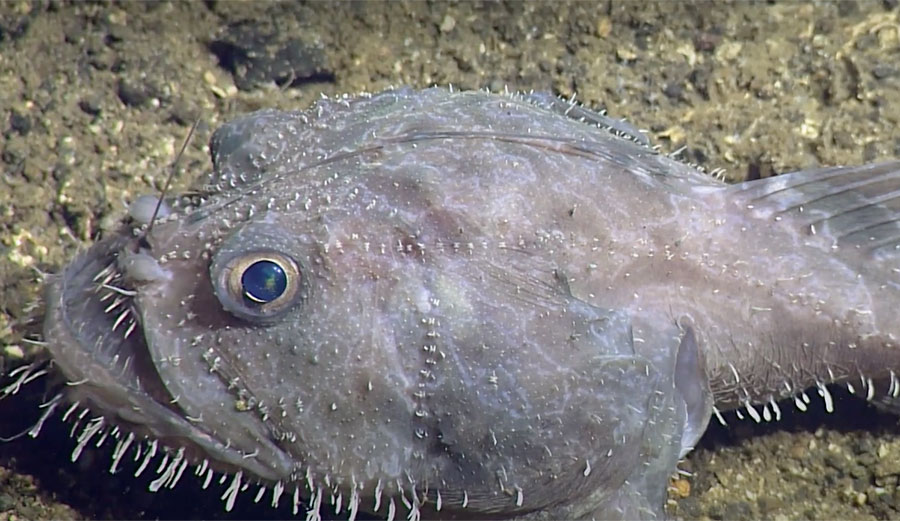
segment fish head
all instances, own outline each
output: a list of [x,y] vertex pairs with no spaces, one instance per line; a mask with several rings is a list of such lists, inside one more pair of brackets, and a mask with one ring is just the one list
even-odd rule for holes
[[[447,152],[445,142],[423,143],[413,130],[370,126],[388,111],[384,100],[375,100],[357,121],[323,127],[304,113],[259,113],[222,127],[212,139],[215,191],[184,203],[149,231],[137,232],[129,226],[91,248],[50,281],[45,331],[52,356],[72,385],[69,395],[113,420],[185,454],[188,461],[265,482],[297,487],[314,498],[342,493],[352,507],[367,497],[374,508],[400,497],[410,510],[422,504],[474,513],[512,515],[565,506],[567,516],[587,515],[604,502],[640,504],[644,515],[657,515],[662,499],[641,500],[642,490],[621,492],[636,469],[653,464],[664,480],[679,455],[683,414],[673,403],[671,378],[635,350],[631,318],[625,310],[596,307],[571,296],[566,276],[547,255],[501,242],[485,207],[466,203],[474,188],[463,178],[448,183],[446,172],[493,168]],[[484,146],[474,139],[466,147]]]

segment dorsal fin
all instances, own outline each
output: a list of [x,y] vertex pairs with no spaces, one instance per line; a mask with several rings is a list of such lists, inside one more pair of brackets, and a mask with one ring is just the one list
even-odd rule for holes
[[823,235],[832,239],[835,246],[853,247],[880,257],[900,255],[900,160],[859,166],[819,168],[794,172],[770,178],[747,182],[730,187],[730,196],[740,199],[758,218],[790,219],[810,234]]
[[537,106],[556,113],[606,130],[621,138],[634,142],[649,148],[650,144],[646,134],[624,120],[612,118],[603,111],[598,112],[575,102],[574,97],[568,101],[562,99],[551,93],[545,92],[531,92],[520,95],[523,99]]

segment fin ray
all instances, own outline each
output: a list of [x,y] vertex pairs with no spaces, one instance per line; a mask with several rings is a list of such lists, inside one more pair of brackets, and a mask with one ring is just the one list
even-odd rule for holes
[[789,173],[775,177],[735,185],[728,189],[759,217],[780,219],[789,217],[808,233],[828,236],[838,247],[852,247],[871,254],[900,256],[900,160],[858,166],[819,168]]

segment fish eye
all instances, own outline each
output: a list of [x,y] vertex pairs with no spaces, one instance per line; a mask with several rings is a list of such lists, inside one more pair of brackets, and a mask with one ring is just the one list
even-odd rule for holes
[[287,288],[287,276],[284,269],[277,261],[262,259],[246,267],[241,275],[241,286],[245,298],[257,304],[267,304],[279,298]]
[[237,255],[227,260],[218,272],[218,289],[225,289],[224,295],[218,290],[219,298],[226,310],[244,319],[258,321],[276,317],[294,305],[298,299],[302,282],[301,272],[296,261],[287,255],[274,251],[255,251]]

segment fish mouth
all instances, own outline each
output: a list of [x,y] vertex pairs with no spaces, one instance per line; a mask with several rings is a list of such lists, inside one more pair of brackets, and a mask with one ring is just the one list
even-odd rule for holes
[[120,235],[99,243],[80,255],[60,273],[51,276],[45,292],[47,308],[44,324],[44,336],[55,363],[69,381],[75,395],[86,400],[105,413],[115,414],[118,418],[139,425],[148,425],[140,412],[156,404],[165,404],[166,391],[145,376],[153,367],[146,355],[147,348],[132,305],[134,290],[123,283],[121,275],[116,268],[118,253],[130,243],[127,237]]
[[182,451],[185,461],[208,463],[217,470],[228,473],[249,470],[261,478],[275,480],[282,478],[270,466],[245,458],[243,453],[205,430],[203,422],[191,420],[167,387],[155,364],[150,351],[150,342],[142,326],[140,310],[136,308],[135,297],[140,289],[129,282],[118,266],[121,255],[138,249],[140,239],[134,237],[130,228],[96,244],[81,254],[60,273],[50,276],[45,290],[46,312],[44,323],[44,336],[54,364],[67,380],[66,398],[103,416],[109,424],[162,443],[167,448]]

